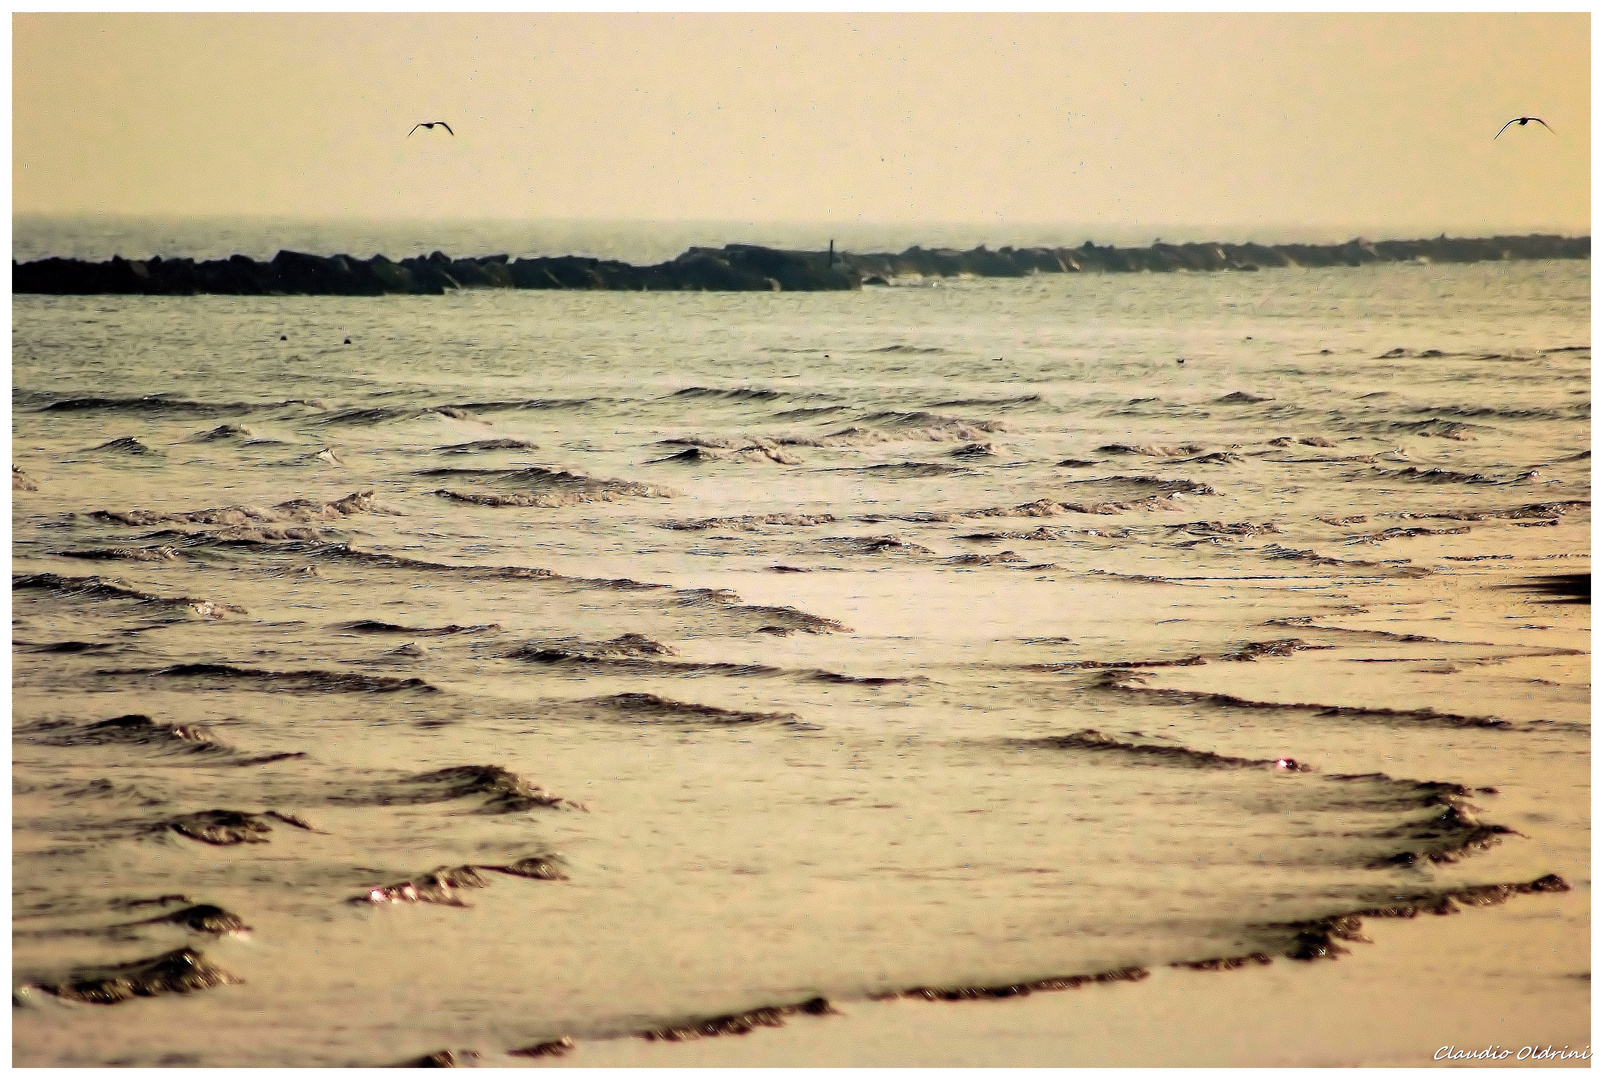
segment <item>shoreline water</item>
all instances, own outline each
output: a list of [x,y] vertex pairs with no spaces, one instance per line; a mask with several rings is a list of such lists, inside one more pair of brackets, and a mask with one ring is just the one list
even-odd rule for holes
[[[1439,1049],[1583,1038],[1589,983],[1589,605],[1571,602],[1589,563],[1588,279],[1584,264],[1510,262],[1273,274],[1053,275],[756,302],[748,296],[463,290],[448,300],[17,298],[14,334],[14,979],[37,987],[14,1012],[14,1056],[25,1064],[386,1064],[448,1048],[501,1064],[1422,1064]],[[70,997],[114,990],[105,968],[184,951],[205,962],[114,976],[190,989],[102,1006]],[[1445,894],[1469,901],[1456,916],[1328,919]],[[868,1000],[916,987],[997,989],[1006,1000]],[[608,1034],[677,1031],[709,1017],[746,1036],[650,1041]],[[1022,997],[1015,984],[1138,967],[1140,982],[1066,979]],[[1479,887],[1551,876],[1572,890],[1509,896]],[[1336,964],[1284,958],[1304,948],[1349,948]],[[570,1035],[571,1055],[505,1058]]]
[[[666,1044],[629,1039],[577,1044],[570,1054],[549,1063],[579,1067],[961,1067],[1348,1067],[1454,1067],[1466,1062],[1437,1056],[1444,1047],[1509,1049],[1510,1057],[1473,1064],[1500,1067],[1589,1067],[1588,1059],[1519,1057],[1522,1046],[1590,1051],[1589,981],[1577,979],[1529,932],[1535,913],[1502,909],[1467,912],[1461,917],[1377,922],[1366,930],[1375,939],[1336,963],[1284,964],[1219,973],[1161,969],[1148,980],[1002,1001],[959,1003],[906,1001],[842,1004],[842,1016],[792,1021],[782,1028],[757,1030],[744,1037]],[[1489,978],[1470,959],[1485,953],[1488,941],[1501,941],[1498,960],[1521,970],[1517,979]],[[540,1062],[487,1052],[483,1064],[515,1066]],[[1547,979],[1567,988],[1559,1003],[1540,987]],[[1499,998],[1496,1010],[1483,1007],[1488,995]]]

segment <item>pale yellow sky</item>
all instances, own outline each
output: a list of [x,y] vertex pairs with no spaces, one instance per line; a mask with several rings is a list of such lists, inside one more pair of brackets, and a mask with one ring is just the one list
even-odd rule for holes
[[[473,15],[43,15],[13,15],[13,212],[806,221],[1278,225],[1460,234],[1543,228],[1590,232],[1590,15]],[[1509,117],[1542,115],[1557,134],[1532,125],[1492,138]],[[457,136],[407,130],[418,120],[448,119]]]

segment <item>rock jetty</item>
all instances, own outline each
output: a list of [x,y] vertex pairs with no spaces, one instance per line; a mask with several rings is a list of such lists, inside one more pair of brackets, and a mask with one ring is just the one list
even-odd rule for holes
[[1371,242],[1356,239],[1340,245],[1188,243],[1157,243],[1145,248],[1100,247],[1088,241],[1078,248],[927,249],[915,246],[897,254],[793,251],[738,244],[717,248],[693,247],[669,262],[641,267],[618,261],[571,256],[511,259],[507,254],[455,259],[441,252],[394,261],[380,255],[365,260],[346,255],[328,256],[282,251],[265,263],[238,254],[223,260],[198,261],[184,258],[92,262],[54,257],[13,265],[13,292],[42,294],[265,295],[326,295],[443,294],[446,290],[469,288],[562,289],[650,291],[810,291],[847,290],[913,277],[1021,277],[1036,273],[1256,271],[1262,268],[1356,266],[1381,262],[1460,262],[1590,258],[1590,238],[1549,235],[1463,239],[1445,237]]

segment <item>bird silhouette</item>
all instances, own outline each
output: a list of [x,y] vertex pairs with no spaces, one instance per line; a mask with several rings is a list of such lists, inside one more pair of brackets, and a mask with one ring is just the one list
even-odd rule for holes
[[1551,132],[1554,130],[1548,125],[1541,118],[1533,116],[1520,116],[1507,122],[1494,138],[1494,140],[1498,137],[1510,126],[1516,123],[1523,127],[1532,121],[1541,124]]
[[421,122],[415,125],[408,133],[408,137],[419,128],[431,129],[437,126],[445,127],[443,128],[454,137],[454,132],[446,122],[442,121],[426,122]]

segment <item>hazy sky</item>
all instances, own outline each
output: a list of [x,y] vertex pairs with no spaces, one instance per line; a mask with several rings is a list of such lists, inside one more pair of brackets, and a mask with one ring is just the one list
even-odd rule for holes
[[[1348,227],[1376,234],[1590,229],[1590,23],[1585,13],[1552,15],[474,15],[17,15],[13,16],[13,212],[513,217],[841,222],[971,222]],[[1499,125],[1523,112],[1542,116],[1557,131],[1515,126],[1494,141]],[[434,118],[449,120],[457,135],[407,130]]]

